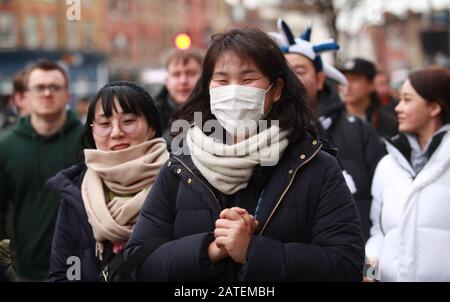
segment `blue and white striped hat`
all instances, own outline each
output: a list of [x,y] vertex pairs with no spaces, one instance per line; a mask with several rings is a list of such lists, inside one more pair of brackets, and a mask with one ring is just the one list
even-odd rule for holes
[[315,68],[318,72],[323,71],[327,77],[334,80],[343,85],[347,86],[348,83],[346,77],[338,70],[334,67],[322,61],[320,54],[326,52],[335,52],[339,50],[339,45],[332,39],[327,40],[314,44],[310,42],[312,27],[310,23],[306,30],[299,38],[295,38],[287,24],[281,19],[277,20],[278,33],[268,33],[277,43],[284,53],[297,53],[308,58],[312,61]]

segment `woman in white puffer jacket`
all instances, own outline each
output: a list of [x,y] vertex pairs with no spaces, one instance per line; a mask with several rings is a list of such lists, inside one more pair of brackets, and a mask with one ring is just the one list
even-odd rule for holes
[[371,212],[372,223],[371,236],[366,245],[366,255],[370,263],[377,263],[376,277],[381,281],[450,281],[450,109],[450,72],[442,68],[429,68],[411,73],[401,88],[401,102],[395,107],[398,117],[400,134],[386,142],[388,153],[377,166],[372,185],[373,198]]

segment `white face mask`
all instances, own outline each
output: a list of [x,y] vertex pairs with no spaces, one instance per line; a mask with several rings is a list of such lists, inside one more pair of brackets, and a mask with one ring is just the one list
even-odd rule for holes
[[210,101],[211,111],[225,130],[229,133],[238,138],[243,138],[247,135],[252,136],[257,133],[257,124],[264,116],[264,106],[265,96],[274,84],[271,84],[267,90],[254,87],[238,85],[228,85],[210,89]]

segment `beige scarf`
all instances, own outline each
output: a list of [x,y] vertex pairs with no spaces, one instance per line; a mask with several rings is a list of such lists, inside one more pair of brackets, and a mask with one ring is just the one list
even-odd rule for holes
[[251,177],[254,167],[260,165],[272,166],[277,164],[288,144],[288,131],[280,131],[279,126],[273,126],[246,140],[233,145],[229,145],[217,142],[212,138],[207,136],[196,126],[188,130],[186,138],[191,155],[192,160],[195,165],[212,186],[221,192],[230,195],[246,187]]
[[[160,169],[169,157],[164,139],[157,138],[123,150],[115,151],[103,151],[89,148],[84,151],[87,170],[82,183],[81,190],[83,202],[86,210],[89,222],[93,229],[94,237],[97,241],[96,252],[100,252],[100,258],[103,250],[102,241],[108,240],[114,243],[126,242],[130,235],[146,196],[159,173]],[[103,185],[113,192],[119,195],[134,195],[131,197],[115,197],[108,204]]]

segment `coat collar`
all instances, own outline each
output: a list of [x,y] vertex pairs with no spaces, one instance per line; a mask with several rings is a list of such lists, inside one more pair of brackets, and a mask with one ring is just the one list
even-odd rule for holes
[[87,216],[82,199],[80,187],[85,173],[87,168],[84,163],[80,163],[75,165],[61,171],[53,177],[48,180],[46,184],[47,186],[57,192],[62,199],[69,203],[83,220],[87,220]]
[[[257,218],[259,221],[263,231],[269,221],[274,214],[291,185],[299,169],[316,156],[322,147],[322,143],[308,135],[303,138],[290,144],[282,157],[278,163],[266,188],[263,195],[261,196],[260,207]],[[207,205],[213,212],[219,214],[221,210],[220,203],[211,186],[196,168],[189,155],[171,155],[167,164],[169,169],[180,177],[181,181],[190,186],[195,191],[200,194]],[[326,150],[334,155],[334,149]],[[215,198],[215,202],[211,202],[211,198]]]
[[[415,178],[417,173],[413,170],[410,162],[411,150],[408,140],[404,134],[399,134],[389,139],[385,138],[386,147],[388,152],[399,165],[405,170],[407,170],[412,177]],[[427,151],[428,161],[433,160],[439,162],[445,162],[449,158],[441,152],[436,152],[442,148],[438,148],[442,145],[448,145],[449,138],[450,134],[450,129],[446,128],[442,129],[444,131],[440,131],[433,135],[431,140]]]

